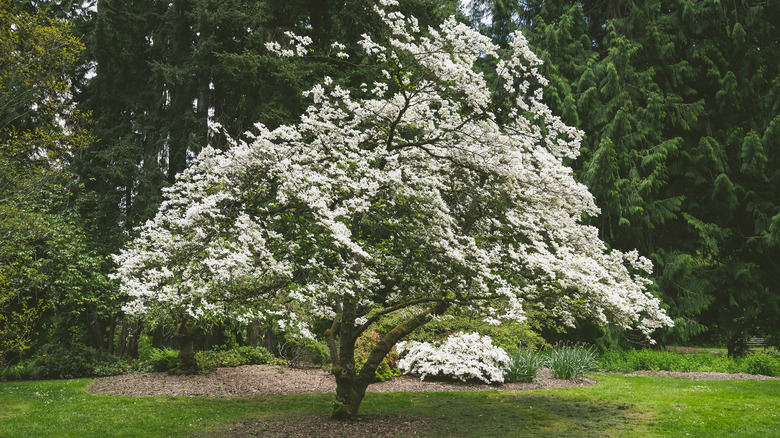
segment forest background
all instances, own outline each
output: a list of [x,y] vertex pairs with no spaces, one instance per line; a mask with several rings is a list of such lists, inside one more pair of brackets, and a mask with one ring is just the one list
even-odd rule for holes
[[[368,0],[291,0],[286,2],[246,0],[104,0],[72,1],[0,0],[0,331],[0,365],[54,352],[87,348],[122,356],[138,356],[139,338],[156,347],[172,345],[170,327],[145,327],[123,315],[117,285],[108,277],[115,268],[111,258],[157,210],[162,191],[206,144],[225,149],[227,140],[207,129],[215,121],[236,138],[258,121],[270,127],[295,121],[305,108],[299,96],[325,74],[361,84],[360,74],[322,57],[282,63],[264,47],[290,31],[311,35],[315,45],[327,51],[333,41],[353,42],[376,21]],[[417,16],[423,25],[437,23],[453,13],[503,45],[512,31],[520,28],[544,63],[542,73],[551,80],[545,92],[546,103],[569,124],[586,132],[580,158],[568,164],[595,196],[602,213],[590,220],[610,247],[626,251],[636,248],[655,263],[653,292],[661,298],[676,326],[656,332],[659,345],[720,345],[739,355],[742,337],[761,336],[776,344],[780,341],[780,49],[780,2],[717,0],[590,1],[401,0],[401,11]],[[592,342],[604,349],[641,345],[642,338],[631,332],[581,321],[564,332],[556,321],[539,319],[524,329],[534,330],[547,341],[570,340]],[[203,330],[197,348],[207,349],[230,342],[278,348],[286,340],[266,328],[227,323]]]

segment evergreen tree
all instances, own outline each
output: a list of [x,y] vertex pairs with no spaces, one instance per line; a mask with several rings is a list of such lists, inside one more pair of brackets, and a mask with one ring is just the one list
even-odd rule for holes
[[637,248],[654,256],[658,288],[677,319],[667,341],[684,341],[709,329],[708,339],[727,339],[732,349],[737,338],[750,334],[768,334],[777,332],[778,293],[777,260],[778,201],[777,192],[777,129],[779,78],[776,18],[780,10],[776,3],[634,1],[585,1],[532,2],[523,9],[534,13],[526,22],[528,37],[546,63],[545,74],[551,78],[546,97],[552,106],[587,133],[577,174],[594,194],[603,213],[595,220],[605,240],[620,249]]

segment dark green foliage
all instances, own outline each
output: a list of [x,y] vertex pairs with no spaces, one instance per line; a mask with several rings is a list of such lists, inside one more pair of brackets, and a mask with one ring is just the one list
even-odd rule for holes
[[[134,359],[120,358],[105,351],[79,344],[68,346],[56,344],[47,344],[35,350],[36,355],[15,365],[0,367],[0,380],[27,380],[108,376],[132,373],[169,372],[177,368],[179,352],[170,348],[150,349],[148,359]],[[218,367],[233,367],[242,365],[275,364],[283,363],[264,347],[238,347],[196,352],[197,361],[203,372]]]
[[[636,248],[654,260],[656,288],[678,325],[661,333],[664,342],[684,341],[695,338],[728,341],[747,335],[768,335],[777,331],[780,306],[777,235],[780,209],[780,156],[778,146],[780,69],[777,39],[780,4],[773,2],[746,3],[737,1],[707,2],[658,0],[637,2],[613,1],[524,2],[513,16],[545,63],[544,70],[550,81],[545,97],[553,109],[586,132],[581,158],[574,164],[577,175],[590,189],[603,213],[593,220],[608,245],[625,250]],[[476,1],[504,9],[506,1]]]
[[36,354],[30,365],[31,373],[27,378],[38,379],[51,379],[85,377],[95,375],[95,368],[116,363],[118,359],[104,351],[80,344],[66,346],[59,344],[47,344],[35,350]]

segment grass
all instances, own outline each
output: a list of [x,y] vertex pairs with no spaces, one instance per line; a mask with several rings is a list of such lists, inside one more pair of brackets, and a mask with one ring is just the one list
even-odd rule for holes
[[[481,437],[509,437],[522,435],[532,437],[665,437],[669,436],[702,437],[780,437],[780,380],[705,380],[600,374],[590,374],[599,380],[599,384],[591,387],[524,392],[369,393],[361,408],[361,414],[392,413],[422,416],[436,436]],[[232,423],[265,417],[327,415],[333,394],[280,396],[245,399],[223,399],[164,397],[130,398],[93,395],[84,392],[88,379],[0,383],[0,436],[5,437],[151,437],[219,435]]]

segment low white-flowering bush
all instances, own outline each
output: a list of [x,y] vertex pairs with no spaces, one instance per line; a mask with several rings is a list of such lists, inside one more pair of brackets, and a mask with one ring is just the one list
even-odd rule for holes
[[502,348],[493,345],[489,336],[481,336],[477,333],[459,333],[450,336],[441,343],[432,344],[425,342],[408,341],[397,344],[401,358],[397,367],[406,374],[419,374],[422,381],[427,376],[449,377],[465,381],[472,379],[478,379],[488,383],[504,383],[504,372],[510,361],[508,354]]

